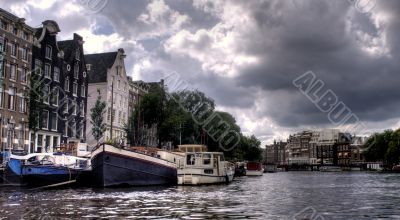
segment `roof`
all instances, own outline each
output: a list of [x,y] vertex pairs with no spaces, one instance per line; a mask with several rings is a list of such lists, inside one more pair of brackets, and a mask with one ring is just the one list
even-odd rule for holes
[[88,69],[88,75],[89,83],[95,83],[106,82],[107,80],[107,70],[112,67],[115,61],[118,52],[106,52],[108,53],[91,54],[85,55],[85,60],[86,64],[91,64],[90,69],[89,71]]

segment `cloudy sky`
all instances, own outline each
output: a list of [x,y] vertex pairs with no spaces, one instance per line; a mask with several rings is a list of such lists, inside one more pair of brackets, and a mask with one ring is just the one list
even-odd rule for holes
[[339,0],[335,1],[309,0],[224,1],[214,0],[154,0],[150,1],[104,0],[53,1],[49,0],[8,1],[0,0],[1,7],[25,18],[29,25],[38,28],[43,20],[56,20],[61,28],[60,40],[72,38],[74,31],[85,38],[85,53],[114,51],[122,47],[127,54],[126,63],[128,74],[137,80],[157,81],[166,74],[176,72],[185,81],[214,99],[220,110],[228,111],[235,116],[244,133],[256,135],[264,144],[276,139],[285,139],[291,133],[305,129],[330,128],[337,126],[330,122],[327,112],[323,112],[293,84],[293,80],[310,70],[322,82],[324,91],[330,89],[342,103],[368,127],[368,132],[400,127],[400,12],[400,1],[392,0]]

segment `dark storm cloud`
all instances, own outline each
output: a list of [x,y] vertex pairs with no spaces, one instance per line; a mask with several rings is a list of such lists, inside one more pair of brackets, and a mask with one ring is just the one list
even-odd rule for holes
[[[347,31],[349,19],[347,13],[351,6],[347,1],[308,1],[293,7],[284,4],[272,5],[268,3],[261,4],[256,8],[257,3],[251,2],[249,8],[253,9],[252,14],[259,28],[256,32],[248,33],[247,37],[259,40],[250,40],[246,47],[249,53],[258,54],[263,60],[260,64],[241,69],[241,74],[237,81],[240,86],[258,86],[265,91],[276,91],[283,90],[290,91],[284,98],[274,94],[273,99],[287,99],[289,103],[276,102],[274,107],[280,111],[275,111],[269,107],[265,108],[262,114],[270,115],[278,124],[285,126],[297,126],[303,124],[321,124],[329,122],[325,114],[321,112],[304,96],[298,96],[292,82],[296,77],[309,70],[313,71],[325,84],[325,89],[332,89],[337,95],[361,120],[370,121],[384,120],[399,117],[398,109],[400,109],[400,94],[397,87],[400,81],[399,68],[399,40],[400,28],[397,23],[389,25],[388,39],[387,44],[391,52],[389,56],[372,56],[361,49],[355,36]],[[377,31],[367,14],[358,13],[353,21],[360,31],[364,31],[372,36],[376,36]]]

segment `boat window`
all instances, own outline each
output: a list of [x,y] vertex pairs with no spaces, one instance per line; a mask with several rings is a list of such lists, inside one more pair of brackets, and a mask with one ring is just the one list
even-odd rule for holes
[[212,164],[211,163],[211,154],[203,154],[203,164],[206,165]]
[[193,154],[187,154],[187,165],[194,165],[195,163],[195,155]]
[[213,174],[213,169],[204,169],[204,173],[207,174]]

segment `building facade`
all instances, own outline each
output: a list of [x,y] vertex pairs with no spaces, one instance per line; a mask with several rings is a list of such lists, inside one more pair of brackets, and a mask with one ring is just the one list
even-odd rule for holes
[[[100,92],[101,100],[107,103],[107,111],[104,117],[104,121],[106,122],[106,130],[104,137],[101,141],[113,140],[126,145],[126,133],[124,129],[128,122],[128,113],[129,84],[125,69],[124,60],[126,56],[123,49],[119,49],[115,52],[85,55],[85,60],[87,68],[89,82],[88,87],[87,108],[89,112],[92,107],[93,108]],[[86,127],[86,139],[89,146],[95,146],[97,143],[92,134],[92,125],[90,122]],[[90,121],[90,111],[87,115],[87,121]]]
[[37,27],[35,37],[36,37],[33,50],[32,74],[36,74],[38,77],[37,85],[42,87],[43,94],[38,94],[43,96],[44,100],[43,99],[44,106],[39,117],[38,131],[35,132],[31,131],[30,140],[31,143],[30,152],[50,152],[55,148],[59,146],[61,138],[62,132],[59,120],[60,106],[59,100],[62,93],[62,89],[60,81],[62,66],[63,63],[62,54],[57,44],[57,35],[60,31],[58,24],[54,21],[48,21],[43,21],[41,29]]
[[286,152],[287,142],[278,141],[274,141],[274,143],[270,145],[266,145],[265,154],[265,163],[268,164],[283,165],[287,165],[286,158]]
[[289,151],[289,155],[288,164],[291,165],[309,165],[310,163],[310,143],[313,131],[304,131],[293,135],[290,135],[287,142],[287,146]]
[[28,90],[28,75],[32,66],[32,46],[34,38],[35,29],[25,24],[24,19],[19,18],[0,8],[0,20],[1,24],[0,31],[0,126],[1,146],[3,150],[10,149],[14,150],[29,151],[29,130],[27,110],[27,99],[26,95]]
[[72,40],[61,41],[57,43],[62,52],[63,59],[62,70],[61,85],[63,85],[63,100],[59,103],[62,107],[60,112],[60,125],[62,129],[61,145],[67,145],[86,142],[86,128],[87,120],[86,122],[87,106],[88,82],[88,78],[84,56],[83,46],[84,42],[81,36],[74,34]]

